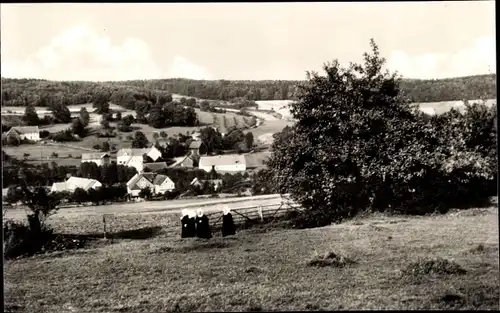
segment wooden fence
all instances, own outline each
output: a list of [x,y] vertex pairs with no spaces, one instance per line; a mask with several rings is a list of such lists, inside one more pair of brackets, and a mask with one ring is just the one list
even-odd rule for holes
[[[257,224],[266,220],[271,220],[272,221],[289,212],[296,211],[301,211],[302,209],[299,205],[287,201],[280,204],[264,205],[254,205],[232,209],[229,211],[232,215],[235,225],[241,227],[247,224]],[[181,230],[180,218],[181,212],[175,213],[165,213],[175,216],[169,223],[157,226],[162,227],[162,233],[169,237],[175,237],[180,236]],[[221,204],[221,210],[215,211],[209,211],[204,214],[209,218],[209,224],[213,232],[215,233],[219,232],[222,225],[222,219],[223,213]],[[113,232],[110,222],[112,223],[114,218],[114,214],[102,214],[102,229],[104,238],[106,238],[109,232]]]
[[[252,206],[243,207],[229,210],[237,227],[246,223],[255,224],[262,222],[265,220],[269,220],[273,221],[289,212],[296,211],[301,211],[302,209],[299,205],[288,202],[284,202],[279,204]],[[215,211],[204,213],[209,219],[209,224],[213,232],[218,232],[222,225],[223,211]],[[181,231],[180,222],[179,225],[165,228],[164,232],[171,236],[179,236]]]

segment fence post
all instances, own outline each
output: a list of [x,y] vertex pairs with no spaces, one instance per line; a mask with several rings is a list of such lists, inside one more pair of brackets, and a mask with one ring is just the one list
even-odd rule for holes
[[106,224],[105,215],[104,213],[102,218],[103,222],[103,233],[104,239],[107,239],[106,228]]
[[260,205],[258,211],[261,221],[265,220],[263,218],[263,216],[262,205]]

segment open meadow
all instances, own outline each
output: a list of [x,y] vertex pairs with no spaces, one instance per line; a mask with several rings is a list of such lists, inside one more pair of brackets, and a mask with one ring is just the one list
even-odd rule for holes
[[[499,309],[498,212],[496,208],[454,211],[444,215],[419,217],[374,215],[355,219],[343,224],[305,230],[258,228],[238,231],[236,235],[223,238],[217,232],[211,240],[185,239],[165,234],[161,229],[142,239],[115,239],[111,241],[97,240],[90,247],[66,252],[58,252],[5,262],[5,305],[9,312],[137,312],[317,310],[386,309]],[[148,218],[152,224],[162,227],[160,215],[130,215],[129,227],[144,227],[139,221]],[[73,219],[74,232],[80,231],[77,225],[84,225],[83,215],[66,218]],[[162,214],[170,217],[172,223],[179,222],[177,214]]]

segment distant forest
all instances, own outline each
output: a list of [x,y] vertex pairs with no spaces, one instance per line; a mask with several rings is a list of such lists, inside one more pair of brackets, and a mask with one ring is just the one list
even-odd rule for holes
[[[2,106],[26,106],[30,104],[37,106],[49,106],[55,104],[62,104],[67,105],[89,103],[98,94],[106,94],[111,102],[133,109],[136,101],[140,99],[148,99],[169,94],[179,94],[196,98],[237,102],[247,100],[253,101],[264,100],[295,100],[299,90],[298,86],[303,81],[244,81],[214,80],[210,81],[185,79],[165,79],[107,82],[63,82],[34,79],[16,79],[2,78]],[[496,98],[496,74],[490,74],[447,79],[425,80],[403,79],[400,86],[405,96],[412,102],[429,102],[448,101],[468,99],[487,99]]]

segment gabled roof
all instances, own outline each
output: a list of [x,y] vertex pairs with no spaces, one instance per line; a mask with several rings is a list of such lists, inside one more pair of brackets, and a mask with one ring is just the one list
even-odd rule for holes
[[189,149],[199,149],[203,143],[202,141],[192,141],[189,146]]
[[144,148],[140,149],[132,148],[122,148],[124,149],[119,149],[117,153],[117,157],[124,156],[125,154],[129,156],[142,156],[150,151],[151,148]]
[[147,168],[152,170],[153,171],[157,171],[163,169],[168,168],[167,163],[165,162],[156,162],[152,163],[146,163],[144,164],[144,168]]
[[174,158],[174,163],[169,166],[172,167],[176,167],[180,165],[185,161],[189,159],[193,160],[189,157],[191,156],[186,156],[182,157]]
[[127,183],[127,187],[131,189],[135,189],[136,185],[136,184],[140,179],[144,178],[151,184],[156,186],[160,185],[166,181],[167,179],[171,179],[168,176],[159,174],[151,173],[143,173],[141,174],[137,174],[132,177]]
[[160,185],[166,181],[166,180],[170,180],[168,176],[159,174],[157,175],[156,175],[153,181],[153,184],[158,186],[159,185]]
[[110,156],[106,153],[82,153],[82,160],[92,160],[101,159],[105,157],[109,157]]
[[13,130],[19,133],[20,134],[26,134],[35,133],[39,133],[39,127],[37,126],[16,126],[11,128],[11,130]]
[[67,181],[63,182],[57,182],[53,184],[53,187],[60,191],[67,190],[73,190],[77,188],[81,188],[85,190],[87,190],[91,188],[94,184],[98,183],[98,181],[94,179],[90,179],[71,176]]
[[230,155],[225,155],[211,156],[201,157],[199,161],[199,167],[209,167],[213,166],[230,165],[245,164],[246,166],[246,161],[244,155],[237,154],[234,154]]
[[61,191],[66,190],[67,188],[66,182],[55,182],[57,183],[53,183],[53,189],[55,186],[56,190]]
[[96,183],[98,182],[98,181],[94,179],[90,179],[72,176],[66,181],[66,185],[68,189],[71,189],[82,188],[86,190],[90,188]]

